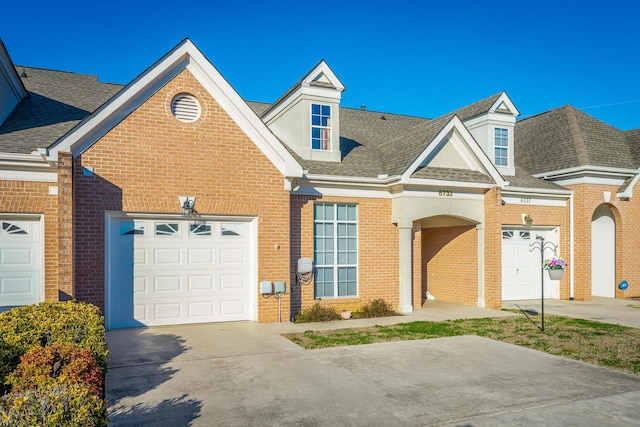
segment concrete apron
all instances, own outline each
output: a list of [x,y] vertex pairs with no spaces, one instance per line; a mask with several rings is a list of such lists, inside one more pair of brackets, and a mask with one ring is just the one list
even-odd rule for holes
[[[629,375],[519,347],[474,336],[365,345],[305,351],[278,334],[288,331],[314,329],[313,325],[228,323],[109,331],[110,368],[107,376],[107,396],[111,426],[167,426],[309,426],[342,424],[355,426],[422,425],[630,425],[640,423],[640,377]],[[330,322],[335,325],[354,326],[360,321]]]

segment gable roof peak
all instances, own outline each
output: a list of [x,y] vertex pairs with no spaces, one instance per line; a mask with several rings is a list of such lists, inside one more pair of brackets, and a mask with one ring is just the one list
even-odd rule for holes
[[306,88],[318,87],[322,87],[335,90],[338,95],[338,100],[340,95],[346,88],[324,59],[321,59],[282,95],[262,113],[262,118],[266,121],[271,113],[278,110],[283,105],[287,104],[287,101],[291,99],[292,95]]

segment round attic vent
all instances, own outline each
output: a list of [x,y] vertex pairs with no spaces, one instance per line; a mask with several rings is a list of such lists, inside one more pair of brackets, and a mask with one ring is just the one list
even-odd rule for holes
[[198,101],[194,96],[186,93],[181,93],[174,97],[171,103],[171,110],[174,117],[182,122],[189,123],[195,122],[200,117],[201,111],[200,103]]

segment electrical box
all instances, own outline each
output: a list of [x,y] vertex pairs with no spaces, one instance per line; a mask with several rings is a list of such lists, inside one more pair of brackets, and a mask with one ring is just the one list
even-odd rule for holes
[[300,258],[298,261],[298,269],[297,273],[302,274],[309,273],[313,271],[313,264],[310,258]]
[[284,281],[276,281],[275,283],[274,281],[274,286],[275,290],[274,290],[276,294],[286,293],[286,282]]
[[264,295],[267,294],[273,294],[273,285],[271,281],[261,281],[260,284],[260,293]]

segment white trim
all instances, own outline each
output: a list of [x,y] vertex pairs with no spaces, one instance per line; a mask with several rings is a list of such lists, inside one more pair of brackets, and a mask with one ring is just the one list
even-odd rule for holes
[[0,220],[10,220],[12,219],[30,221],[34,222],[39,229],[39,242],[38,246],[39,254],[39,266],[40,302],[45,301],[45,231],[44,214],[20,213],[2,212],[0,215]]
[[600,166],[587,165],[585,166],[580,166],[539,173],[531,175],[536,178],[541,178],[549,180],[557,180],[563,178],[586,176],[592,175],[603,176],[607,176],[613,178],[625,179],[631,176],[635,176],[640,173],[638,169],[604,167]]
[[115,96],[55,143],[48,149],[48,160],[57,161],[59,151],[71,151],[74,157],[81,154],[124,118],[182,71],[188,69],[229,115],[284,176],[293,177],[302,176],[302,168],[291,155],[217,70],[195,46],[190,40],[185,39],[130,83]]
[[633,195],[633,189],[637,183],[640,178],[640,174],[636,175],[628,185],[625,190],[616,194],[619,199],[630,199]]
[[[300,82],[296,83],[297,87],[291,88],[285,98],[277,100],[277,104],[270,107],[263,119],[265,123],[268,123],[274,118],[290,107],[291,102],[297,99],[302,95],[313,96],[318,97],[318,99],[330,99],[338,104],[341,98],[341,94],[346,88],[324,60],[321,60],[319,64],[306,73]],[[322,73],[333,87],[329,87],[314,85],[313,81]]]
[[15,181],[48,182],[57,182],[58,176],[57,169],[50,164],[44,161],[42,157],[38,154],[22,154],[0,153],[0,180]]
[[[482,184],[468,183],[470,187],[483,188],[489,188],[496,185],[502,187],[508,184],[504,179],[493,163],[475,140],[471,134],[457,116],[453,116],[449,121],[431,141],[429,141],[422,153],[417,157],[401,176],[401,183],[410,182],[415,179],[410,176],[432,155],[439,149],[441,144],[450,142],[449,135],[454,129],[459,133],[466,146],[474,156],[465,156],[467,161],[477,162],[490,176],[494,180],[496,184]],[[415,182],[428,185],[437,180],[416,180]],[[462,156],[466,153],[460,150],[461,147],[455,146]],[[446,185],[442,181],[438,181],[440,186]],[[455,185],[460,186],[460,182]]]

